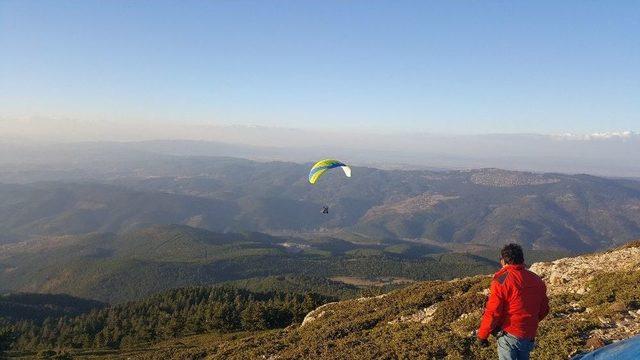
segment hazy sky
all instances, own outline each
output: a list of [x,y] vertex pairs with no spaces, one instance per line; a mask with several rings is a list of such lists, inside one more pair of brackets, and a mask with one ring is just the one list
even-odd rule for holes
[[421,131],[439,133],[493,133],[526,132],[547,133],[640,130],[640,2],[634,1],[313,1],[0,1],[0,120],[32,117],[100,121],[210,124],[250,124],[304,128],[356,129],[365,127],[379,131]]

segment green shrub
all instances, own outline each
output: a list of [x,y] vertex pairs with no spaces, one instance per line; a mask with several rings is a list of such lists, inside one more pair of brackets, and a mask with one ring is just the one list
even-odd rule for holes
[[640,291],[638,291],[638,284],[640,284],[640,271],[634,271],[632,272],[621,272],[598,274],[589,284],[589,292],[586,293],[582,301],[585,306],[589,307],[612,303],[616,302],[623,303],[626,308],[636,308],[640,302]]

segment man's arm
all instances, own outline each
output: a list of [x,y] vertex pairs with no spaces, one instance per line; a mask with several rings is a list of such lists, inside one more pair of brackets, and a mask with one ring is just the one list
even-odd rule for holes
[[501,291],[501,284],[494,279],[491,283],[490,293],[478,332],[477,337],[482,340],[487,339],[493,330],[502,323],[504,312],[505,303],[503,295]]
[[543,282],[542,289],[543,292],[542,297],[542,301],[538,318],[540,322],[544,318],[548,315],[550,309],[549,308],[549,301],[548,297],[546,293],[547,291],[546,286]]

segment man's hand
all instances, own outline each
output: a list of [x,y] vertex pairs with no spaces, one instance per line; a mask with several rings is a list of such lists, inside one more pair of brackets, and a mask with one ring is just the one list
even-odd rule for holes
[[487,339],[483,339],[477,338],[477,344],[481,347],[485,347],[489,346],[489,343]]

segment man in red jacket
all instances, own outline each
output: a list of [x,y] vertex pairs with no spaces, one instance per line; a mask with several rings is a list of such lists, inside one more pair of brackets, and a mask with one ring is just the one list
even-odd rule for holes
[[477,333],[478,341],[483,347],[488,345],[487,339],[491,333],[497,337],[499,360],[529,360],[529,352],[533,349],[538,323],[549,313],[549,307],[545,284],[540,277],[525,268],[522,248],[516,244],[508,244],[501,251],[501,260],[502,268],[494,274],[490,289],[490,294],[480,326]]

